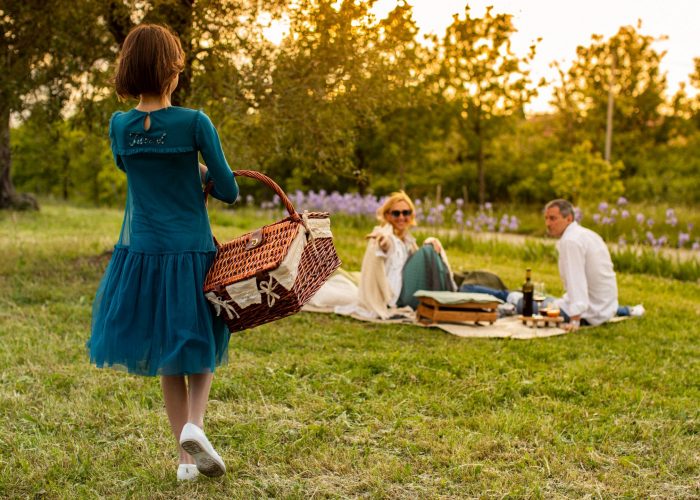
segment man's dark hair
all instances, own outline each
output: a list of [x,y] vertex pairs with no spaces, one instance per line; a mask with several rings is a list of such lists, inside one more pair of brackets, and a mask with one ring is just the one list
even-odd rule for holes
[[141,94],[164,95],[178,73],[184,69],[184,54],[179,38],[167,28],[159,25],[149,24],[141,24],[132,29],[124,41],[119,58],[115,78],[115,85],[118,96],[123,99],[131,97],[138,99]]
[[575,214],[573,205],[567,200],[563,199],[556,199],[547,203],[545,207],[545,211],[553,207],[557,207],[559,210],[562,217],[566,218],[570,215],[575,218]]

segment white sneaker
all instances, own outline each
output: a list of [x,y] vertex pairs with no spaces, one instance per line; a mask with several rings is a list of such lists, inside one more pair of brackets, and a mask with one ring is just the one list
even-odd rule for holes
[[202,429],[196,425],[188,422],[183,428],[180,438],[180,446],[195,459],[197,470],[204,475],[210,477],[215,477],[223,475],[226,471],[225,464],[217,452],[213,448]]
[[630,312],[630,316],[635,317],[639,317],[644,315],[645,313],[645,309],[643,305],[642,304],[638,304],[629,308]]
[[179,464],[177,472],[177,481],[187,481],[196,479],[199,474],[196,464]]

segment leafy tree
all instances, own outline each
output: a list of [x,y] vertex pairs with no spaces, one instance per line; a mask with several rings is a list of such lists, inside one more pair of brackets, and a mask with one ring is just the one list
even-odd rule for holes
[[604,199],[617,199],[624,191],[624,187],[619,175],[624,167],[621,161],[613,163],[604,160],[601,154],[593,151],[591,143],[587,141],[574,147],[571,153],[564,154],[547,168],[544,164],[541,169],[547,171],[550,177],[550,184],[557,196],[568,198],[576,205],[588,205]]
[[367,2],[333,2],[329,0],[309,0],[301,2],[290,12],[290,32],[278,48],[267,87],[262,95],[257,96],[250,112],[255,118],[260,141],[268,145],[265,162],[266,169],[281,178],[287,178],[289,189],[311,185],[315,187],[336,187],[353,178],[356,164],[355,152],[360,130],[377,119],[377,110],[386,94],[383,86],[378,87],[372,77],[380,66],[376,48],[377,31]]
[[[185,105],[190,101],[194,78],[205,76],[205,70],[214,59],[220,61],[222,56],[229,58],[234,55],[245,56],[251,41],[259,41],[259,29],[256,29],[256,19],[261,12],[280,13],[286,3],[282,0],[234,0],[223,2],[212,0],[155,0],[135,2],[134,0],[111,0],[105,3],[103,15],[107,22],[107,26],[117,45],[121,46],[129,31],[137,24],[133,19],[138,19],[138,23],[148,23],[165,24],[179,36],[185,56],[185,65],[172,99],[173,105]],[[234,65],[227,65],[228,69],[233,69]]]
[[600,35],[593,35],[591,45],[587,47],[578,46],[576,58],[567,72],[558,66],[560,81],[554,90],[553,104],[557,110],[560,121],[559,134],[563,144],[570,147],[587,140],[592,143],[594,150],[602,152],[604,148],[609,91],[614,95],[613,127],[613,155],[630,163],[631,157],[639,148],[664,142],[667,138],[662,134],[664,118],[660,113],[666,82],[665,76],[660,70],[660,63],[665,53],[656,51],[653,47],[656,38],[642,34],[632,26],[624,26],[607,41]]
[[[97,135],[83,126],[82,121],[75,117],[71,119],[52,121],[46,119],[47,112],[39,106],[33,110],[30,117],[13,130],[12,147],[15,154],[15,167],[14,182],[18,188],[60,199],[78,202],[89,202],[93,204],[113,204],[122,201],[125,194],[126,177],[114,166],[108,139],[105,133]],[[51,151],[51,161],[46,161],[47,151]]]
[[23,110],[39,103],[48,103],[48,109],[54,110],[54,115],[60,112],[75,88],[76,80],[87,71],[101,55],[99,44],[99,29],[96,23],[86,23],[84,19],[94,19],[97,6],[96,2],[86,1],[75,4],[68,8],[61,2],[53,0],[33,0],[23,1],[1,0],[0,5],[0,70],[3,76],[0,80],[0,208],[38,208],[36,201],[30,195],[17,195],[11,179],[10,121],[12,114]]
[[[384,96],[376,109],[377,119],[365,123],[358,139],[356,151],[356,167],[359,174],[369,176],[373,189],[385,192],[409,188],[414,192],[435,178],[435,164],[428,156],[428,149],[431,142],[437,140],[440,132],[436,126],[436,103],[425,84],[429,62],[435,58],[434,51],[417,42],[418,28],[412,16],[412,7],[406,3],[400,3],[377,26],[377,65],[370,79],[370,85]],[[430,171],[433,175],[425,176]]]
[[503,130],[509,117],[522,116],[524,106],[537,92],[530,87],[529,72],[526,67],[535,55],[535,45],[531,47],[530,52],[521,59],[511,51],[510,38],[515,31],[510,14],[492,14],[492,8],[487,8],[483,18],[471,17],[468,5],[463,17],[455,16],[452,24],[448,28],[441,45],[442,59],[436,85],[438,92],[453,103],[459,131],[469,145],[469,159],[476,163],[478,172],[479,202],[483,203],[486,198],[486,160],[491,141]]

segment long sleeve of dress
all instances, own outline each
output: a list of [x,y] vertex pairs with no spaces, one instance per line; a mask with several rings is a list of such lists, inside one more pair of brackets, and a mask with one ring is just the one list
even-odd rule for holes
[[214,186],[211,192],[212,196],[227,203],[233,203],[237,199],[239,190],[237,183],[225,157],[218,134],[209,117],[204,112],[199,112],[196,133],[197,146],[201,153],[208,170],[205,179],[205,184],[213,180]]
[[118,149],[116,139],[115,140],[112,124],[114,117],[120,112],[115,112],[112,116],[109,123],[109,134],[110,144],[113,155],[114,160],[116,165],[120,170],[125,171],[125,167],[121,157],[118,153]]

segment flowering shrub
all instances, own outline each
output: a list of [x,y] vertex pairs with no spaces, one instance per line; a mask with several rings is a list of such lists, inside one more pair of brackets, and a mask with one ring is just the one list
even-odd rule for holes
[[[461,198],[454,200],[446,196],[441,202],[427,199],[414,199],[416,223],[420,226],[429,226],[463,231],[488,232],[517,232],[521,223],[516,215],[505,213],[497,213],[491,203],[486,203],[475,212],[471,212]],[[356,193],[348,193],[342,194],[335,191],[329,194],[324,190],[303,192],[298,190],[288,196],[297,210],[326,211],[336,215],[340,214],[364,217],[374,219],[376,211],[385,201],[387,197],[377,197],[370,194],[362,196]],[[270,201],[263,201],[259,207],[267,210],[280,208],[280,199],[276,196]],[[252,196],[248,195],[245,202],[247,206],[254,206],[255,202]]]
[[656,250],[664,247],[683,248],[700,251],[700,235],[694,231],[694,225],[691,221],[681,224],[674,208],[667,208],[664,212],[663,222],[642,211],[636,211],[633,217],[628,206],[628,202],[624,197],[620,197],[615,203],[609,203],[605,201],[599,203],[596,211],[590,217],[591,223],[587,220],[589,226],[602,234],[607,241],[617,237],[617,243],[623,247],[630,244],[647,245]]
[[[681,222],[675,209],[669,207],[662,213],[657,211],[653,214],[631,207],[627,199],[621,196],[614,202],[602,201],[596,206],[597,210],[588,216],[579,207],[575,207],[575,219],[599,232],[605,240],[615,242],[622,247],[629,245],[639,245],[648,246],[655,250],[662,248],[684,248],[700,252],[700,235],[692,222]],[[470,207],[460,198],[454,200],[449,197],[439,200],[428,198],[414,200],[418,225],[438,230],[452,230],[460,233],[467,232],[515,233],[521,229],[521,220],[514,214],[497,212],[490,202],[475,209]],[[357,217],[360,224],[366,225],[374,223],[376,211],[387,198],[371,195],[318,191],[303,192],[298,190],[289,196],[297,210],[326,211],[332,214]],[[258,207],[268,210],[282,209],[280,199],[276,196],[271,200],[263,201]],[[246,205],[252,207],[256,206],[254,198],[248,194],[245,201]]]

